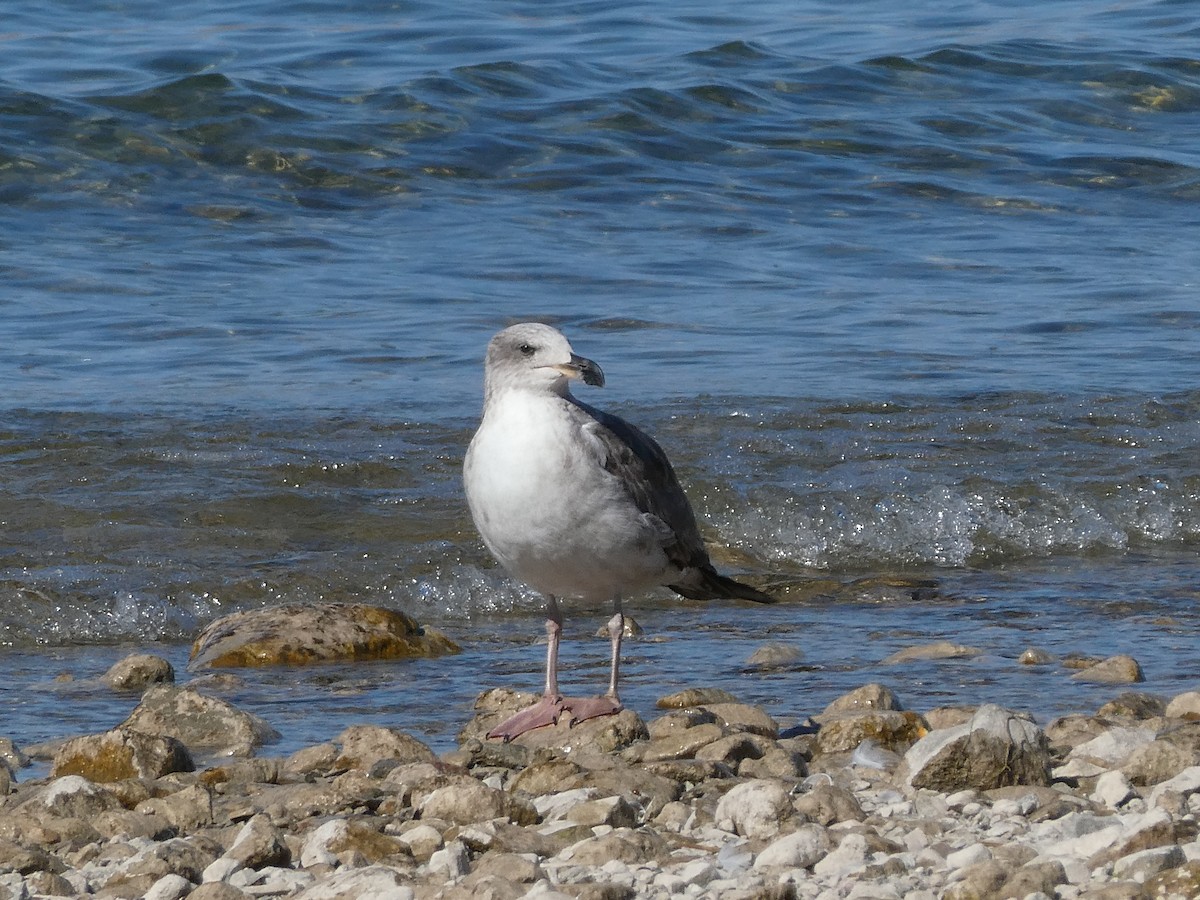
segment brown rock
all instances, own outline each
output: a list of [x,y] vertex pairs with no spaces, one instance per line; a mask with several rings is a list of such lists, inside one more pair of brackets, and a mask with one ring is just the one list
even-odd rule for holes
[[257,747],[278,737],[278,733],[259,718],[239,710],[222,700],[205,696],[188,688],[159,685],[147,690],[138,705],[121,726],[131,730],[153,735],[175,737],[193,751],[199,750],[228,755],[247,756]]
[[717,688],[688,688],[660,698],[656,702],[656,706],[661,709],[682,709],[693,707],[727,703],[737,703],[737,698],[728,692]]
[[1173,777],[1184,769],[1200,762],[1200,757],[1193,751],[1161,738],[1135,749],[1121,765],[1121,770],[1132,784],[1141,786],[1154,785]]
[[[638,741],[648,739],[648,732],[644,721],[632,710],[624,709],[615,715],[604,716],[575,723],[565,716],[556,724],[534,729],[513,739],[512,744],[531,750],[551,750],[563,753],[571,753],[586,750],[604,754],[623,749]],[[538,701],[538,695],[504,689],[490,689],[480,694],[475,701],[475,716],[458,734],[459,742],[464,745],[472,740],[486,741],[488,732],[507,718]]]
[[1023,898],[1031,894],[1041,893],[1047,896],[1055,896],[1055,887],[1068,882],[1062,863],[1056,860],[1027,863],[1006,879],[1001,889],[1001,896]]
[[766,748],[760,758],[745,758],[738,763],[737,772],[740,776],[750,778],[771,778],[784,779],[805,777],[808,773],[803,755],[772,742]]
[[638,759],[645,762],[693,758],[700,749],[722,738],[725,733],[724,729],[714,722],[668,732],[659,738],[633,748]]
[[459,652],[458,646],[436,630],[422,627],[410,617],[397,611],[364,604],[290,604],[234,613],[214,621],[203,630],[193,645],[189,667],[193,670],[215,667],[246,667],[276,665],[304,665],[318,662],[439,656]]
[[850,791],[832,784],[821,783],[807,793],[801,795],[793,801],[793,808],[808,821],[827,827],[840,822],[865,820],[865,814],[857,799]]
[[42,848],[27,846],[23,844],[0,838],[0,874],[9,873],[29,874],[42,871],[55,872],[62,872],[65,868],[62,862]]
[[187,894],[187,900],[248,900],[253,896],[225,882],[211,882],[200,885]]
[[994,705],[983,705],[969,723],[953,728],[932,732],[917,742],[907,753],[896,778],[912,787],[949,791],[971,788],[982,790],[1013,784],[1044,784],[1048,782],[1050,760],[1046,736],[1032,721]]
[[343,770],[353,768],[369,771],[374,765],[382,760],[394,760],[400,763],[423,762],[434,762],[436,757],[432,750],[422,742],[401,731],[376,725],[357,725],[346,728],[335,740],[343,749],[334,764],[334,770]]
[[1041,648],[1031,647],[1025,650],[1021,655],[1017,661],[1022,665],[1045,665],[1054,661],[1054,656]]
[[649,722],[647,726],[651,741],[659,740],[702,725],[715,724],[717,720],[715,715],[711,711],[697,707],[690,707],[685,709],[675,710],[658,717]]
[[1146,880],[1141,896],[1148,898],[1169,898],[1180,897],[1193,898],[1200,897],[1200,860],[1191,860],[1171,870],[1156,875]]
[[703,708],[715,715],[719,724],[729,731],[750,733],[773,739],[779,736],[779,728],[775,720],[759,707],[734,702],[736,703],[708,703]]
[[641,767],[647,772],[656,776],[670,780],[680,785],[690,784],[694,785],[712,779],[721,779],[733,777],[736,771],[726,764],[709,760],[681,759],[646,763]]
[[734,766],[747,759],[759,759],[765,754],[767,747],[773,745],[771,741],[749,733],[734,733],[704,746],[697,750],[695,755],[697,759],[719,762]]
[[957,874],[957,880],[947,886],[941,896],[943,900],[992,900],[1010,895],[999,893],[1000,889],[1010,875],[1010,868],[998,860],[991,859],[967,867]]
[[1144,692],[1126,691],[1101,706],[1096,715],[1103,717],[1121,717],[1142,720],[1163,716],[1165,712],[1166,704],[1161,698]]
[[435,788],[421,799],[419,807],[423,818],[435,818],[461,825],[465,825],[497,818],[507,818],[520,825],[534,824],[539,818],[532,804],[520,797],[489,787],[469,776],[452,776],[447,778],[447,783]]
[[556,758],[532,764],[515,776],[509,785],[511,791],[519,791],[532,796],[538,796],[585,786],[587,782],[587,770],[568,759]]
[[630,863],[644,863],[648,861],[663,859],[671,852],[667,842],[653,831],[636,831],[622,827],[602,836],[586,840],[573,847],[570,860],[573,864],[598,867],[612,860]]
[[55,756],[51,776],[80,775],[94,782],[109,782],[134,778],[156,778],[175,772],[194,771],[194,765],[187,749],[179,740],[169,736],[144,734],[128,728],[119,727],[103,734],[78,737],[67,741]]
[[208,789],[200,785],[193,785],[164,797],[151,798],[138,804],[134,812],[148,816],[159,817],[184,832],[190,832],[212,823],[213,819],[212,806],[212,796]]
[[607,825],[616,828],[631,828],[637,826],[639,815],[637,809],[622,797],[612,796],[580,803],[570,809],[567,814],[567,820],[590,828],[600,825]]
[[175,679],[174,669],[168,660],[153,655],[137,653],[129,655],[113,664],[100,679],[113,690],[128,691],[140,691],[152,684],[165,683],[174,683]]
[[817,719],[820,721],[822,717],[839,715],[847,713],[857,713],[869,710],[882,710],[901,711],[903,707],[894,693],[888,688],[875,682],[859,687],[837,698],[828,705]]
[[905,751],[930,730],[924,718],[917,713],[880,710],[845,713],[822,718],[821,727],[817,735],[816,752],[827,754],[851,752],[866,740],[871,740],[883,748],[897,752]]

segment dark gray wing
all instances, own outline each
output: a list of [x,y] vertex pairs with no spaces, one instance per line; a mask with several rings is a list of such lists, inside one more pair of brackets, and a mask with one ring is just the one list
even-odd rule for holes
[[670,562],[680,569],[680,580],[667,586],[689,599],[739,598],[763,602],[776,602],[772,597],[717,573],[711,563],[699,531],[693,511],[662,448],[647,434],[619,417],[599,410],[572,398],[582,413],[595,421],[583,425],[604,450],[602,466],[620,480],[639,510],[660,520],[673,535],[663,545]]

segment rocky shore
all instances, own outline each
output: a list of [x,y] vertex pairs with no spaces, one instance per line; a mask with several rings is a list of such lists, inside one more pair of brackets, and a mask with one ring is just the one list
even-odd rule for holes
[[[837,700],[815,719],[784,730],[762,710],[719,691],[696,689],[661,698],[659,714],[647,722],[630,710],[614,717],[541,729],[505,745],[482,737],[493,723],[534,698],[496,690],[482,694],[455,750],[439,755],[403,730],[360,725],[282,759],[260,754],[272,737],[270,726],[205,693],[202,678],[178,688],[160,659],[133,656],[104,677],[114,689],[145,691],[133,715],[115,730],[33,749],[0,742],[0,898],[65,897],[219,900],[253,897],[338,898],[668,898],[1029,898],[1194,898],[1200,896],[1200,692],[1168,700],[1133,691],[1119,694],[1099,711],[1065,717],[1041,727],[1020,712],[993,706],[910,711],[885,686],[866,685]],[[54,759],[50,778],[21,779],[26,753]]]

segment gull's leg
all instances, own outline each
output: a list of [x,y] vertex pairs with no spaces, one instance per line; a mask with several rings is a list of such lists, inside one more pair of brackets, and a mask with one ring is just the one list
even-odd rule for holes
[[565,706],[559,691],[557,676],[559,647],[562,629],[562,614],[556,598],[550,594],[547,601],[547,618],[545,626],[547,635],[547,652],[544,693],[541,699],[532,706],[507,719],[488,733],[487,738],[500,738],[507,741],[533,729],[547,725],[556,724]]
[[558,655],[562,629],[563,617],[556,598],[552,595],[548,597],[547,610],[547,620],[545,624],[547,639],[547,654],[545,680],[544,697],[559,699],[561,695],[558,686]]
[[623,708],[619,698],[618,689],[620,654],[624,625],[620,596],[614,596],[613,603],[614,613],[607,624],[611,642],[611,659],[609,689],[603,696],[578,699],[565,699],[563,706],[571,712],[573,724],[588,719],[620,712]]

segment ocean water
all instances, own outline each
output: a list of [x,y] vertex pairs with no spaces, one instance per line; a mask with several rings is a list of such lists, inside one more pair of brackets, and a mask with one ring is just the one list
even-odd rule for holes
[[[404,727],[444,749],[483,686],[539,686],[540,599],[496,570],[471,528],[458,476],[480,403],[483,349],[491,333],[516,320],[552,321],[607,372],[608,387],[580,395],[647,428],[671,454],[721,566],[781,595],[778,607],[685,603],[662,592],[628,601],[647,635],[627,644],[626,701],[647,716],[657,695],[700,682],[722,686],[789,721],[868,680],[885,681],[913,708],[996,700],[1046,717],[1096,707],[1118,690],[1075,682],[1061,666],[1020,667],[1020,651],[1136,656],[1158,695],[1200,687],[1200,471],[1200,252],[1200,24],[1179,0],[917,3],[771,2],[733,9],[727,4],[410,2],[14,2],[6,5],[0,43],[0,480],[0,732],[23,744],[112,727],[137,701],[101,690],[94,679],[131,648],[166,654],[183,674],[190,640],[215,615],[285,601],[367,600],[403,609],[460,640],[464,654],[441,660],[246,673],[230,697],[278,727],[282,753],[364,720]],[[569,690],[603,686],[606,644],[590,637],[606,613],[571,607],[563,663]],[[974,659],[881,666],[893,649],[943,638],[981,648]],[[804,659],[782,670],[756,672],[745,660],[768,639],[796,646]]]

